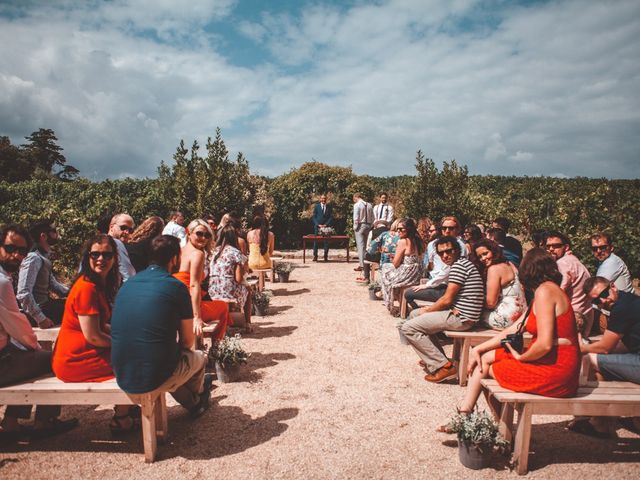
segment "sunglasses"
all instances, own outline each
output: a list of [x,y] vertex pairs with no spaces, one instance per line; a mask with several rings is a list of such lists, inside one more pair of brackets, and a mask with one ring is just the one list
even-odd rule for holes
[[18,252],[20,255],[25,256],[28,254],[28,248],[26,247],[22,247],[12,244],[4,244],[2,245],[7,254],[12,254],[16,252]]
[[401,231],[407,231],[407,229],[403,227],[398,227],[400,228],[395,229],[400,232]]
[[441,229],[444,230],[454,230],[458,228],[455,226],[442,226]]
[[134,230],[133,228],[128,226],[129,225],[120,225],[119,228],[121,231],[126,232],[132,233]]
[[114,258],[114,252],[110,251],[104,252],[96,251],[92,251],[89,253],[89,257],[93,260],[97,260],[101,257],[105,260],[110,260]]
[[554,244],[547,244],[546,247],[547,250],[552,249],[558,249],[563,247],[565,245],[561,243],[556,243]]
[[453,255],[453,254],[456,250],[453,248],[448,248],[450,249],[440,250],[437,252],[439,256],[449,255]]
[[208,239],[212,238],[212,236],[209,232],[203,231],[196,231],[195,234],[198,238],[203,238]]
[[610,289],[610,287],[607,287],[595,298],[592,300],[592,304],[595,305],[599,305],[601,302],[609,297]]
[[604,251],[605,251],[611,246],[607,244],[606,245],[592,246],[591,248],[593,252]]

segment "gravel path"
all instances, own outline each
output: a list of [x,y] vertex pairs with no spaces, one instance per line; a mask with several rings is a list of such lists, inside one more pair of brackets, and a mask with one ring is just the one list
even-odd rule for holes
[[[266,283],[275,292],[269,317],[254,317],[255,332],[245,337],[244,343],[252,355],[239,383],[219,385],[213,392],[213,406],[200,420],[192,422],[178,405],[169,402],[170,444],[159,446],[159,460],[150,466],[143,463],[141,437],[138,433],[121,441],[112,439],[106,426],[111,415],[110,407],[65,407],[62,414],[78,416],[82,425],[72,433],[30,446],[13,446],[0,452],[0,478],[128,478],[389,478],[503,478],[516,476],[504,466],[473,472],[460,466],[455,438],[434,432],[435,427],[450,416],[464,391],[457,385],[432,385],[422,380],[423,373],[411,348],[400,344],[394,321],[379,303],[368,300],[366,288],[353,283],[355,264],[342,261],[300,264],[300,268],[294,271],[288,284]],[[563,431],[567,417],[537,417],[533,431],[529,478],[638,478],[640,474],[640,438],[620,428],[619,439],[605,442]]]

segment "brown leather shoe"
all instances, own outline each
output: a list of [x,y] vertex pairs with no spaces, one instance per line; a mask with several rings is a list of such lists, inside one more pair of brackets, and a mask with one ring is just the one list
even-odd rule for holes
[[449,380],[457,378],[458,372],[456,366],[449,362],[432,374],[425,375],[425,380],[431,382],[436,383],[440,383]]

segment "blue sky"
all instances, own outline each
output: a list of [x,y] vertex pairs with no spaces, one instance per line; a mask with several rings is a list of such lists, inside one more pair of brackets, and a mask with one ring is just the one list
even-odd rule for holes
[[232,156],[242,150],[254,173],[276,176],[313,158],[332,165],[352,166],[357,174],[385,175],[414,174],[414,157],[418,148],[438,163],[455,158],[476,174],[539,175],[638,178],[640,143],[640,2],[635,0],[608,2],[563,1],[385,0],[371,1],[217,0],[5,1],[0,2],[0,135],[8,135],[16,145],[37,128],[54,128],[68,160],[90,179],[153,176],[161,160],[170,161],[179,141],[205,143],[219,125]]

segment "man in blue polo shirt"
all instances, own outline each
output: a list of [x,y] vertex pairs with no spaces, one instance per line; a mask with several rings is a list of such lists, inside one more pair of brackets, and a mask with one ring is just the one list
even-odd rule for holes
[[180,265],[180,248],[178,239],[169,235],[162,235],[153,239],[151,246],[151,266],[134,276],[122,286],[116,299],[111,319],[112,355],[112,364],[118,385],[125,391],[134,402],[140,403],[143,394],[168,392],[195,417],[200,416],[208,408],[212,379],[211,375],[205,375],[206,358],[202,352],[193,350],[195,338],[193,330],[193,315],[189,293],[183,283],[175,279],[171,274]]

